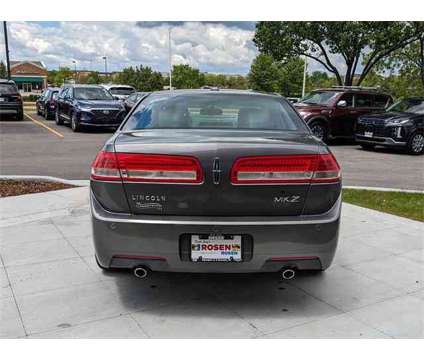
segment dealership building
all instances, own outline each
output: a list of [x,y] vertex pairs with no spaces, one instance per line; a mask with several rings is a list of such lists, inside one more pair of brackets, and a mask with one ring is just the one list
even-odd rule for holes
[[20,92],[27,93],[39,93],[47,87],[47,70],[43,62],[39,61],[11,61],[10,64],[11,79],[15,82]]

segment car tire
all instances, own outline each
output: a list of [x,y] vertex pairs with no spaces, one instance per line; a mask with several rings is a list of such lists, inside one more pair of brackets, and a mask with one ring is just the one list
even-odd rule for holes
[[323,142],[327,142],[328,138],[328,128],[326,124],[323,123],[325,122],[320,121],[316,120],[318,121],[313,121],[309,124],[308,124],[314,136],[323,141]]
[[361,149],[368,150],[372,150],[376,147],[375,146],[374,144],[361,144],[359,145],[363,148]]
[[407,149],[408,147],[408,152],[413,155],[422,155],[424,152],[424,134],[420,132],[415,132],[417,133],[412,134],[408,142]]
[[55,123],[58,125],[63,125],[63,121],[61,117],[59,116],[59,112],[57,111],[55,111]]
[[37,111],[36,110],[37,115],[41,116],[41,112],[39,108],[39,106],[36,107]]
[[76,113],[73,113],[71,119],[71,128],[73,132],[79,132],[81,130],[81,126],[78,121]]
[[45,111],[44,113],[44,117],[46,120],[50,120],[50,116],[48,111]]
[[16,119],[19,121],[23,121],[24,119],[24,115],[22,111],[19,111],[16,116]]

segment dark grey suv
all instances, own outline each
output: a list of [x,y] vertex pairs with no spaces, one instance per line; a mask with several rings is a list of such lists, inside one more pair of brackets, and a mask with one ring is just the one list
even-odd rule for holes
[[0,79],[0,119],[2,120],[8,117],[12,116],[18,120],[23,120],[23,105],[22,98],[14,82],[10,80]]

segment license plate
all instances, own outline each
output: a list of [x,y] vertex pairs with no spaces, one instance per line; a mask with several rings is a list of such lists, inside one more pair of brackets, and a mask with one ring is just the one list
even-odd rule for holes
[[364,134],[365,138],[366,137],[372,138],[373,136],[373,132],[365,131]]
[[0,98],[0,102],[4,102],[5,100],[5,98]]
[[241,235],[191,235],[191,260],[195,262],[242,262],[241,250]]

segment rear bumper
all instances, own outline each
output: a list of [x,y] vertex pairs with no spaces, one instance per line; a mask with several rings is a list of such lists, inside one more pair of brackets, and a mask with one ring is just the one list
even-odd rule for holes
[[[341,199],[340,197],[329,212],[319,215],[291,217],[224,217],[201,217],[147,216],[111,213],[104,209],[91,193],[91,205],[93,236],[97,259],[102,267],[131,268],[142,264],[154,271],[243,273],[248,272],[268,272],[277,271],[286,266],[296,267],[300,270],[317,270],[329,268],[337,248],[341,208]],[[252,251],[248,260],[238,263],[197,263],[189,261],[182,251],[182,234],[208,234],[217,232],[224,234],[246,234],[252,238]]]
[[6,104],[2,103],[4,104],[0,104],[0,114],[15,114],[23,112],[23,105],[19,103],[17,104]]

